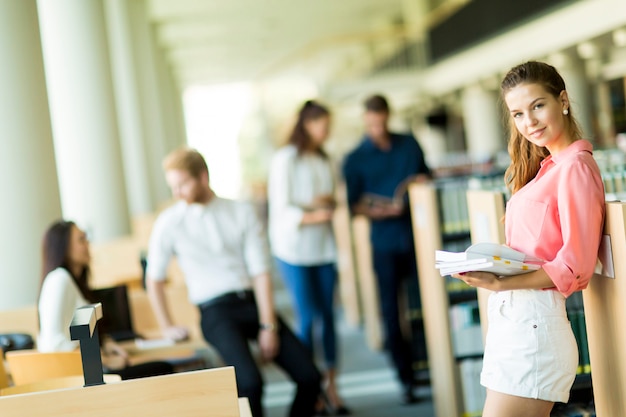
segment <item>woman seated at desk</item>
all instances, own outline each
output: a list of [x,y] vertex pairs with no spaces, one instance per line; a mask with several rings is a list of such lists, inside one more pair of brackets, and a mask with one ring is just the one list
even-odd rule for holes
[[[89,244],[85,233],[71,221],[57,221],[48,228],[43,240],[43,276],[38,305],[40,333],[37,342],[37,347],[40,352],[70,351],[79,348],[79,342],[70,339],[69,329],[74,312],[77,308],[94,301],[92,292],[88,285],[90,257]],[[111,339],[102,334],[102,361],[106,372],[118,374],[124,379],[128,379],[173,373],[173,366],[166,362],[152,362],[130,366],[128,353]]]

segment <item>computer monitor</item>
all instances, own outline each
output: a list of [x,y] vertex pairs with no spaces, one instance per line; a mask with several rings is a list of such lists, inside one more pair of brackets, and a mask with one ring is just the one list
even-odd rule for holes
[[102,334],[106,334],[117,341],[131,340],[142,337],[133,330],[131,311],[127,291],[127,287],[123,285],[113,287],[94,289],[93,293],[96,301],[102,303],[103,316],[99,323],[99,326]]

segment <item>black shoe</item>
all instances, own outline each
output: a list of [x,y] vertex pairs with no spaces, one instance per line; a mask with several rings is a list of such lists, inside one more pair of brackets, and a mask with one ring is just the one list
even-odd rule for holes
[[315,416],[329,416],[331,415],[326,408],[322,408],[315,411]]
[[403,384],[403,386],[401,398],[401,402],[405,405],[413,404],[418,402],[418,398],[414,395],[413,388],[414,388],[413,384]]
[[344,406],[345,405],[340,405],[334,409],[334,415],[339,416],[346,415],[350,415],[352,414],[351,410]]
[[331,414],[329,410],[329,406],[324,394],[322,393],[320,396],[316,405],[315,414],[313,415],[318,416],[330,416]]
[[415,386],[429,386],[431,382],[430,379],[430,373],[429,369],[422,369],[414,373],[413,384]]

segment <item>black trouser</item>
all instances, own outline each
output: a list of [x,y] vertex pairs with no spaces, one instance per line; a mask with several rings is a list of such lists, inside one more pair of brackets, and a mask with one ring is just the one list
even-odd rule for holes
[[[417,279],[417,272],[415,256],[414,252],[394,252],[373,250],[373,263],[377,278],[380,304],[383,319],[385,339],[384,343],[385,349],[389,352],[399,380],[405,384],[411,384],[413,380],[413,357],[410,344],[404,337],[401,330],[399,319],[398,297],[403,284],[406,279]],[[417,339],[415,344],[419,347],[414,359],[421,360],[426,360],[426,352],[423,325],[420,321],[421,327],[412,337]]]
[[[259,329],[259,321],[256,303],[251,290],[243,294],[239,293],[230,293],[200,306],[201,318],[201,327],[205,338],[219,353],[226,364],[235,367],[239,397],[248,397],[253,417],[260,417],[264,416],[262,407],[263,379],[249,347],[248,340],[257,340]],[[273,361],[284,370],[298,387],[289,413],[289,417],[309,417],[314,415],[316,401],[320,391],[321,375],[315,366],[310,352],[295,336],[279,317],[279,329],[280,351]]]

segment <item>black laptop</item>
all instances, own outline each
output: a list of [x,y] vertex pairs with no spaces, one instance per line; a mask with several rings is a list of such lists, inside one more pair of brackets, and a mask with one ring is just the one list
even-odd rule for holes
[[134,340],[142,337],[133,330],[131,311],[127,291],[127,287],[123,285],[113,287],[96,289],[93,292],[95,299],[102,304],[103,313],[103,317],[99,322],[99,326],[102,333],[108,335],[116,341]]

